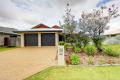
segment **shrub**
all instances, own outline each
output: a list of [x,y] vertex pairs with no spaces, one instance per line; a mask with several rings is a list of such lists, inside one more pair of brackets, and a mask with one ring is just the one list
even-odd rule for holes
[[88,36],[88,35],[85,34],[85,32],[79,32],[76,36],[76,41],[78,46],[76,47],[81,47],[79,48],[84,47],[85,47],[89,44],[89,40],[90,40]]
[[65,51],[69,45],[70,47],[70,44],[69,43],[65,43],[64,45]]
[[68,45],[67,48],[74,48],[72,45]]
[[94,56],[94,55],[97,51],[97,49],[93,46],[89,46],[85,47],[85,52],[86,52],[88,56]]
[[117,57],[119,57],[120,56],[120,52],[118,51],[112,50],[111,48],[107,48],[106,47],[105,52],[108,56]]
[[82,47],[81,43],[76,43],[75,46],[81,48]]
[[71,63],[74,65],[76,65],[80,64],[80,57],[76,54],[72,54],[70,58],[71,59]]
[[74,48],[75,53],[79,53],[81,50],[81,48],[77,47]]
[[62,46],[66,43],[64,41],[60,41],[59,44],[59,45],[63,45]]
[[103,37],[96,37],[92,39],[95,46],[100,53],[102,50],[102,43],[104,39]]
[[88,59],[88,64],[94,65],[92,64],[94,64],[94,60],[93,56],[89,56]]

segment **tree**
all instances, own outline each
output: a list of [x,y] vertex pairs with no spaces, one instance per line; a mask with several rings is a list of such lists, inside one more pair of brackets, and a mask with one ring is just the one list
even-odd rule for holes
[[81,47],[79,48],[83,47],[87,47],[86,46],[89,42],[89,36],[83,32],[78,32],[80,33],[76,34],[76,46]]
[[75,39],[74,36],[74,32],[76,28],[76,24],[77,25],[75,20],[75,16],[71,14],[71,9],[69,9],[69,4],[67,4],[67,9],[65,10],[64,21],[63,27],[65,35],[65,37],[66,41],[72,44],[75,40],[73,39]]
[[101,7],[100,9],[93,9],[93,11],[88,13],[86,12],[87,13],[83,12],[81,15],[81,17],[79,22],[79,26],[80,30],[82,30],[84,32],[88,33],[91,38],[92,38],[93,42],[100,53],[102,50],[102,46],[101,48],[102,44],[103,38],[102,36],[105,30],[107,30],[109,27],[107,25],[110,21],[111,19],[116,17],[120,14],[116,14],[118,13],[118,7],[115,7],[115,5],[113,5],[109,8],[105,7]]

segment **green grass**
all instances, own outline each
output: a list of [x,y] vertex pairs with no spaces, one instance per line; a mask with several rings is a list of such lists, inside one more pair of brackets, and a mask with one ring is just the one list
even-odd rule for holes
[[110,56],[115,57],[120,57],[120,45],[107,45],[102,47],[105,49],[105,53]]
[[102,67],[80,67],[74,66],[76,67],[51,67],[36,74],[24,80],[120,80],[120,66],[116,66]]
[[110,48],[117,51],[120,51],[120,45],[106,45],[102,47],[105,48]]
[[9,47],[0,47],[0,52],[11,50],[11,49],[15,49],[15,47],[7,48]]

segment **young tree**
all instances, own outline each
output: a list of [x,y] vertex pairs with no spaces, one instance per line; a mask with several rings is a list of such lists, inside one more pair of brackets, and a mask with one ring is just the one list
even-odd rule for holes
[[81,15],[80,21],[79,22],[79,26],[80,30],[82,30],[84,32],[88,33],[92,39],[93,41],[93,42],[97,48],[100,53],[102,50],[101,45],[102,47],[102,41],[103,39],[102,34],[103,34],[105,30],[109,28],[107,25],[110,21],[111,19],[116,17],[118,16],[117,12],[118,14],[118,7],[115,7],[115,5],[113,5],[109,8],[105,7],[101,7],[100,9],[94,9],[92,12],[88,13],[83,12]]
[[69,4],[67,4],[67,9],[65,10],[64,21],[63,27],[65,35],[65,37],[66,41],[71,43],[71,44],[75,41],[74,38],[75,40],[74,36],[74,32],[76,28],[76,24],[77,26],[75,19],[75,15],[74,17],[71,13],[71,9],[69,9]]
[[90,40],[89,41],[89,36],[83,32],[78,32],[80,33],[76,34],[76,46],[81,48],[82,46],[83,48],[86,47]]

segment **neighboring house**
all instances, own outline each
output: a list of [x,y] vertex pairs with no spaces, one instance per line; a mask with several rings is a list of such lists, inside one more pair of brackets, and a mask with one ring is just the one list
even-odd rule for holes
[[17,33],[21,35],[21,47],[30,46],[39,46],[37,47],[46,46],[58,46],[58,43],[60,39],[59,40],[59,35],[62,31],[62,29],[58,26],[56,25],[52,27],[49,27],[43,24],[40,24],[36,26],[31,29],[26,30],[22,30],[16,31]]
[[18,46],[19,45],[18,38],[18,34],[14,33],[15,32],[12,32],[17,30],[13,28],[4,27],[0,27],[0,46]]
[[112,30],[107,32],[104,34],[105,36],[114,37],[120,35],[120,29],[115,29],[117,30]]

